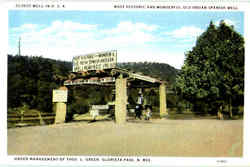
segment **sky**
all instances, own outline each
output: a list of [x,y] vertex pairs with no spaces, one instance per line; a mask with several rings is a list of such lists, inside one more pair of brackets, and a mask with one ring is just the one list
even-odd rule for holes
[[118,56],[118,62],[155,62],[166,63],[178,69],[183,65],[185,57],[185,52],[190,51],[195,44],[197,37],[203,33],[207,28],[210,22],[213,21],[215,25],[219,25],[219,21],[223,20],[229,25],[233,25],[236,31],[243,35],[244,33],[244,16],[243,12],[231,12],[183,11],[90,11],[47,11],[37,10],[35,11],[9,10],[8,41],[8,53],[14,55],[18,54],[18,42],[21,37],[21,55],[38,56],[60,60],[71,61],[74,56],[110,50],[117,50]]

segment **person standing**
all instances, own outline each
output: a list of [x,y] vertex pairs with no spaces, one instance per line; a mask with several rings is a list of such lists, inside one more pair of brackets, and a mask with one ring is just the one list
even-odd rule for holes
[[137,106],[136,104],[135,115],[136,113],[135,118],[136,119],[137,118],[141,119],[143,107],[143,96],[140,92],[139,95],[139,96],[137,100]]

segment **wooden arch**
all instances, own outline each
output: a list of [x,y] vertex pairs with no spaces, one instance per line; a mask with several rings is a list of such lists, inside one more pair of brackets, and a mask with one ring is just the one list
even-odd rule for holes
[[[159,80],[149,76],[143,75],[139,73],[131,72],[127,70],[118,68],[111,68],[113,69],[98,70],[94,70],[83,72],[71,72],[68,78],[68,80],[64,81],[64,89],[66,87],[78,85],[94,85],[107,86],[111,86],[115,87],[116,92],[115,97],[116,95],[115,102],[115,120],[117,124],[122,124],[126,122],[127,102],[127,87],[144,88],[148,88],[157,87],[159,88],[160,108],[160,115],[161,117],[168,114],[167,112],[166,95],[166,82]],[[58,103],[58,110],[56,110],[56,123],[64,123],[66,115],[66,111],[61,111],[67,108],[66,107],[62,107],[62,103]]]

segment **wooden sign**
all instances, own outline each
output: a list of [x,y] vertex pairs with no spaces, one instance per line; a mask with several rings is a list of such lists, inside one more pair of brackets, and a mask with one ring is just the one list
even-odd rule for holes
[[92,78],[86,79],[77,79],[72,81],[70,80],[65,81],[64,84],[65,85],[79,85],[86,84],[84,85],[90,84],[94,84],[99,85],[107,83],[113,83],[115,82],[115,78],[113,77],[105,77],[101,78],[93,77]]
[[101,52],[84,55],[75,56],[73,59],[73,72],[80,72],[94,70],[99,70],[115,68],[117,63],[117,51],[113,50],[114,51]]
[[53,95],[52,102],[67,102],[68,91],[66,90],[53,90]]
[[157,81],[156,79],[151,77],[139,74],[133,73],[132,74],[131,72],[130,77],[133,78],[145,81],[149,82],[154,83]]

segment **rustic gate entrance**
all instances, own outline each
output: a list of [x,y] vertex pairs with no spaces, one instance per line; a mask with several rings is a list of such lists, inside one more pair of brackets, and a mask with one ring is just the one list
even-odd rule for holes
[[128,101],[127,92],[128,88],[150,88],[157,87],[159,88],[160,108],[160,117],[167,115],[166,94],[166,82],[147,76],[122,69],[116,67],[117,53],[116,51],[112,51],[108,52],[103,52],[81,56],[76,59],[73,59],[73,71],[69,76],[68,80],[64,81],[64,86],[57,90],[58,92],[62,92],[58,99],[53,93],[53,102],[56,102],[56,119],[55,123],[62,123],[65,121],[66,113],[66,103],[67,99],[65,99],[67,95],[67,87],[78,85],[90,85],[109,86],[113,86],[115,89],[115,123],[121,124],[126,122],[127,110],[127,99]]

